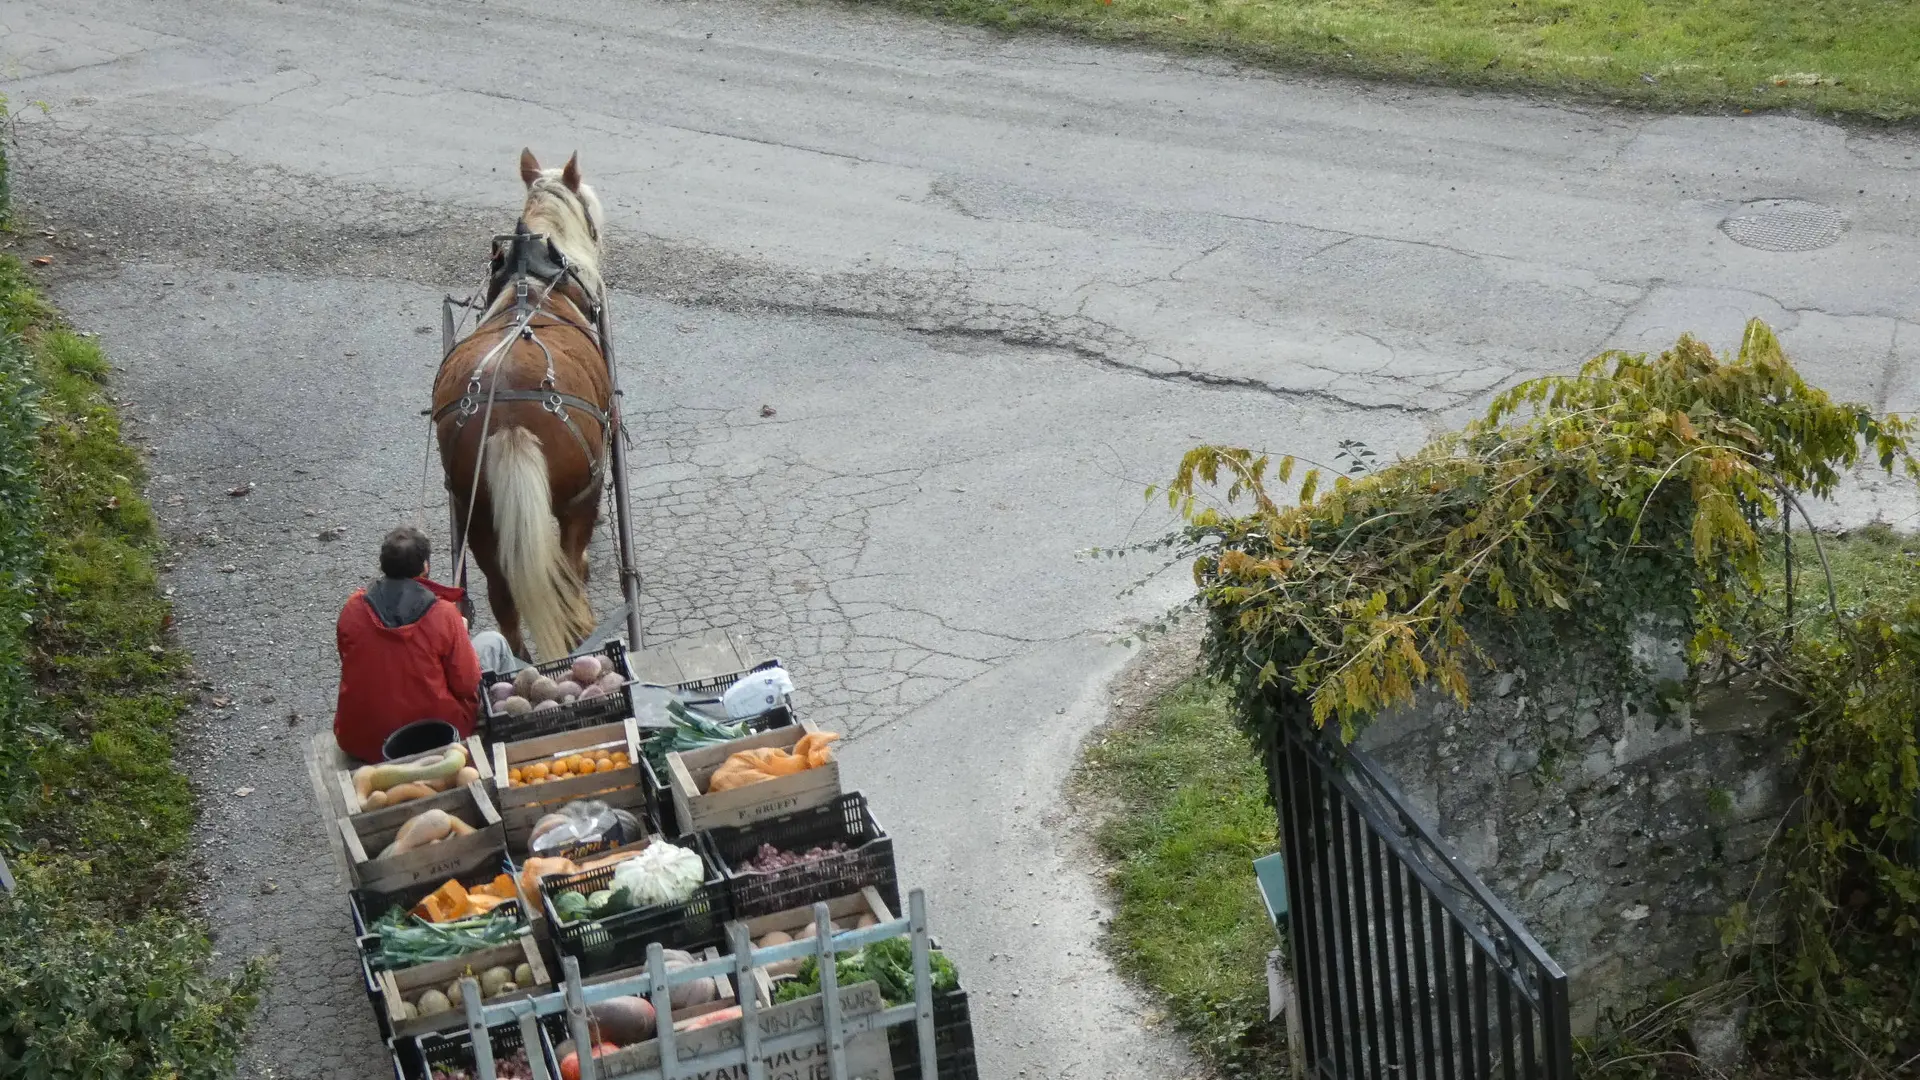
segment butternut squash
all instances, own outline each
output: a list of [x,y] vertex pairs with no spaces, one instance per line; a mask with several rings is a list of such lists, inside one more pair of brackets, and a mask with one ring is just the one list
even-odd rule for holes
[[406,821],[396,833],[394,841],[381,852],[379,859],[411,851],[453,836],[473,832],[473,828],[447,812],[437,808],[422,812]]
[[373,805],[372,799],[385,796],[379,805],[390,806],[398,803],[430,797],[437,793],[431,786],[421,783],[407,783],[398,785],[385,791],[375,791],[369,798],[369,806]]
[[352,774],[356,792],[363,802],[375,791],[386,791],[402,784],[450,780],[470,764],[464,744],[455,743],[430,756],[410,761],[389,762],[361,767]]

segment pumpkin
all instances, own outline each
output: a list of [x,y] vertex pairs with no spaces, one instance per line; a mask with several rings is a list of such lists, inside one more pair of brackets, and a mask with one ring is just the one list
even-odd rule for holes
[[449,880],[425,897],[413,908],[411,913],[434,923],[450,922],[471,914],[473,910],[468,891],[456,880]]
[[538,882],[543,877],[551,875],[568,875],[579,872],[573,860],[561,857],[530,857],[522,870],[520,882],[523,891],[529,896],[539,896]]

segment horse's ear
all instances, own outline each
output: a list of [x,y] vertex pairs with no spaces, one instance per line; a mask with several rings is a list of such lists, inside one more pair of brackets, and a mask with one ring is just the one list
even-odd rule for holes
[[576,152],[571,155],[564,168],[562,176],[563,183],[571,190],[577,193],[581,186],[581,177]]
[[519,161],[520,174],[524,184],[530,187],[540,177],[542,170],[537,160],[529,148],[524,148]]

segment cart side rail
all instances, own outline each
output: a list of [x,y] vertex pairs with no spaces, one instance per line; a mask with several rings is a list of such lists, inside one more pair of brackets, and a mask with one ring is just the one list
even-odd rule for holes
[[[863,929],[833,933],[826,903],[814,904],[815,933],[811,938],[765,948],[754,947],[740,922],[731,925],[733,954],[668,971],[660,943],[649,944],[647,970],[629,977],[589,986],[583,984],[575,958],[562,957],[563,979],[556,992],[493,1005],[483,1003],[476,982],[463,980],[463,1005],[473,1043],[477,1080],[497,1080],[488,1029],[513,1022],[537,1045],[537,1017],[564,1014],[578,1057],[580,1080],[681,1080],[744,1067],[747,1080],[764,1080],[768,1056],[825,1045],[832,1080],[849,1080],[849,1041],[908,1022],[916,1025],[922,1077],[937,1080],[930,938],[923,890],[909,893],[908,916]],[[617,1059],[605,1067],[591,1056],[587,1006],[629,995],[649,997],[656,1014],[656,1039],[636,1046],[658,1052],[638,1054],[637,1067],[626,1067]],[[911,939],[914,1001],[888,1007],[872,983],[838,987],[835,955],[903,935]],[[735,975],[739,991],[740,1020],[685,1032],[675,1032],[670,992],[676,986],[720,975]],[[821,993],[782,1005],[760,1007],[752,985],[755,968],[810,956],[816,960]],[[539,1055],[528,1054],[536,1080],[551,1080]],[[683,1055],[677,1043],[685,1040],[689,1052]]]

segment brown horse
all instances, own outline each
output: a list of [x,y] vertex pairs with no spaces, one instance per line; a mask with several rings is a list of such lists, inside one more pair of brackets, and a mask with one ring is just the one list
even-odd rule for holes
[[527,196],[515,234],[497,239],[476,329],[447,352],[435,381],[433,417],[452,513],[455,550],[466,542],[487,579],[490,604],[500,630],[519,657],[530,657],[520,630],[523,620],[542,659],[566,656],[595,626],[586,591],[586,548],[598,519],[608,450],[612,384],[602,343],[601,204],[582,179],[575,154],[562,169],[543,169],[529,149],[519,159]]

